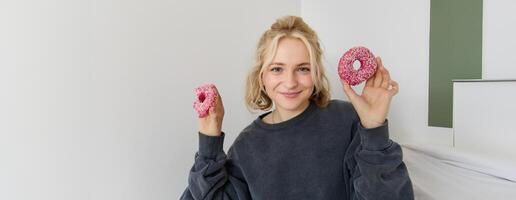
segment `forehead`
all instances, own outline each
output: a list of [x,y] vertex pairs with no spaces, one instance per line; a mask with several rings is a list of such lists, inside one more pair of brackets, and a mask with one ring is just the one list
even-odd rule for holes
[[276,52],[272,60],[273,63],[275,63],[296,64],[309,62],[310,58],[309,57],[309,52],[305,44],[299,39],[286,37],[279,40]]

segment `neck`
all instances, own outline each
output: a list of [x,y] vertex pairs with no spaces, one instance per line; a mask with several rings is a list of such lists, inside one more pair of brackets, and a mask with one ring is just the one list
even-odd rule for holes
[[275,109],[272,113],[272,122],[275,123],[279,123],[291,119],[300,114],[304,111],[306,110],[310,103],[311,102],[307,101],[301,105],[298,109],[294,110],[287,110],[279,108],[279,107]]

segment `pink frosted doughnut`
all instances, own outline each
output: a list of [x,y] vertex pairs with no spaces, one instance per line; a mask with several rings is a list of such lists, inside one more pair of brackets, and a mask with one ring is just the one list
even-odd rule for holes
[[[368,79],[375,73],[377,68],[377,64],[374,56],[370,50],[364,47],[358,46],[359,47],[354,47],[345,52],[340,59],[338,67],[338,73],[341,79],[345,81],[350,85],[354,86],[359,84],[364,81]],[[357,71],[353,68],[353,64],[357,59],[360,63],[360,67]]]
[[208,116],[210,108],[215,106],[216,105],[216,101],[218,94],[215,88],[215,85],[211,84],[205,84],[195,88],[196,98],[196,99],[193,104],[193,108],[197,111],[199,119]]

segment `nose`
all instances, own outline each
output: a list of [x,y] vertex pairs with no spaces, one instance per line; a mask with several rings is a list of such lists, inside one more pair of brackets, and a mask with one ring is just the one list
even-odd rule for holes
[[284,84],[287,89],[293,89],[297,87],[298,83],[297,77],[295,73],[293,72],[289,73],[288,73],[286,78]]

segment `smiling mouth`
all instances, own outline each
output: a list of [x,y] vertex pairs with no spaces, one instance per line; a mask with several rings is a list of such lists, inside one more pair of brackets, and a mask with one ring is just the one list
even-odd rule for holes
[[291,98],[297,97],[302,91],[298,91],[300,92],[292,92],[280,93],[286,97]]

